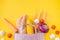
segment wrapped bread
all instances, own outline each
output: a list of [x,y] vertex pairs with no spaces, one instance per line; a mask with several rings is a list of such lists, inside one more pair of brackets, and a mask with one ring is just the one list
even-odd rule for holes
[[23,16],[17,20],[17,21],[16,25],[19,30],[19,34],[20,32],[22,35],[22,33],[26,34],[26,24],[25,26],[27,19],[27,15],[25,15]]

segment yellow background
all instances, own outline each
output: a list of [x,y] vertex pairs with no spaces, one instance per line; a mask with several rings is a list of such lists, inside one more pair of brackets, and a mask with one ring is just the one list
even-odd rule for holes
[[[60,34],[58,35],[55,34],[55,31],[58,30],[60,31],[59,28],[60,30],[60,0],[0,0],[0,30],[4,30],[6,33],[5,37],[4,35],[3,37],[7,40],[13,40],[14,37],[10,38],[7,37],[7,34],[10,33],[14,34],[14,33],[11,29],[7,24],[3,22],[1,18],[5,18],[9,20],[14,26],[16,26],[16,22],[17,18],[19,18],[21,15],[26,14],[32,19],[33,19],[35,15],[38,16],[41,11],[46,11],[48,15],[47,18],[47,22],[49,26],[50,30],[48,34],[47,32],[45,35],[45,40],[53,40],[49,38],[49,35],[52,33],[56,35],[57,38],[58,36],[59,38]],[[52,24],[56,25],[56,29],[54,30],[51,29],[51,25],[54,25]],[[2,38],[1,36],[0,39]]]

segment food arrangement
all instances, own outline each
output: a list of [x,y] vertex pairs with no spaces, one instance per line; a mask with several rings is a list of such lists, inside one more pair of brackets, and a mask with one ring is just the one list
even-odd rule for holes
[[[17,19],[17,21],[16,21],[16,27],[13,26],[6,18],[2,18],[2,19],[7,24],[9,25],[9,27],[13,30],[14,33],[16,34],[14,34],[14,40],[24,40],[25,39],[25,40],[29,40],[30,38],[31,40],[37,40],[37,39],[40,40],[41,39],[41,40],[44,40],[44,33],[47,33],[49,31],[49,26],[47,25],[47,23],[45,23],[46,14],[40,14],[40,15],[38,19],[37,18],[35,20],[33,20],[33,23],[30,24],[27,23],[27,19],[28,18],[26,14],[22,16],[19,19]],[[8,38],[11,38],[13,35],[11,33],[9,33],[7,35]],[[45,18],[42,18],[42,15],[45,15]],[[4,35],[4,32],[3,31],[1,35]],[[24,36],[23,38],[22,36]],[[25,37],[27,37],[26,39]],[[4,38],[2,40],[4,39],[5,40]],[[39,35],[41,35],[39,36]],[[35,37],[33,38],[33,37]],[[20,38],[21,37],[21,38]],[[17,39],[18,38],[18,39]],[[21,39],[22,38],[22,39]]]

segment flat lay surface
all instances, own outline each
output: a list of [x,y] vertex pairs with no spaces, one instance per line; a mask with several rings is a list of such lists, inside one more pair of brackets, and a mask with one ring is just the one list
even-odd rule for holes
[[[59,40],[60,38],[60,0],[0,0],[0,40],[14,40],[14,33],[12,29],[1,19],[4,18],[5,18],[14,25],[15,28],[16,26],[16,22],[18,18],[25,14],[27,14],[28,15],[27,22],[29,24],[32,22],[29,20],[33,20],[33,22],[35,18],[36,19],[40,18],[39,17],[39,14],[42,12],[46,12],[47,14],[46,20],[45,21],[47,25],[48,23],[49,28],[49,32],[47,33],[45,33],[45,40]],[[35,22],[38,23],[39,22],[37,19],[37,22],[36,21],[35,19]]]

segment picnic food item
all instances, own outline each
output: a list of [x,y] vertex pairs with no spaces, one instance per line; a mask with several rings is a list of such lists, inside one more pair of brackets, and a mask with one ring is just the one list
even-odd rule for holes
[[9,32],[7,36],[9,37],[7,38],[9,38],[13,37],[12,36],[11,32],[10,34]]
[[0,36],[4,36],[5,33],[2,29],[0,32]]
[[18,32],[18,29],[11,24],[7,19],[3,18],[2,19],[3,21],[8,24],[11,29],[16,33]]
[[8,24],[11,29],[16,33],[18,32],[18,29],[11,24],[7,19],[3,18],[2,19],[3,21]]
[[54,34],[50,34],[50,39],[56,38],[55,37],[55,35]]
[[24,34],[22,33],[26,34],[26,27],[27,15],[24,15],[18,19],[16,23],[17,28],[19,29],[19,33]]

